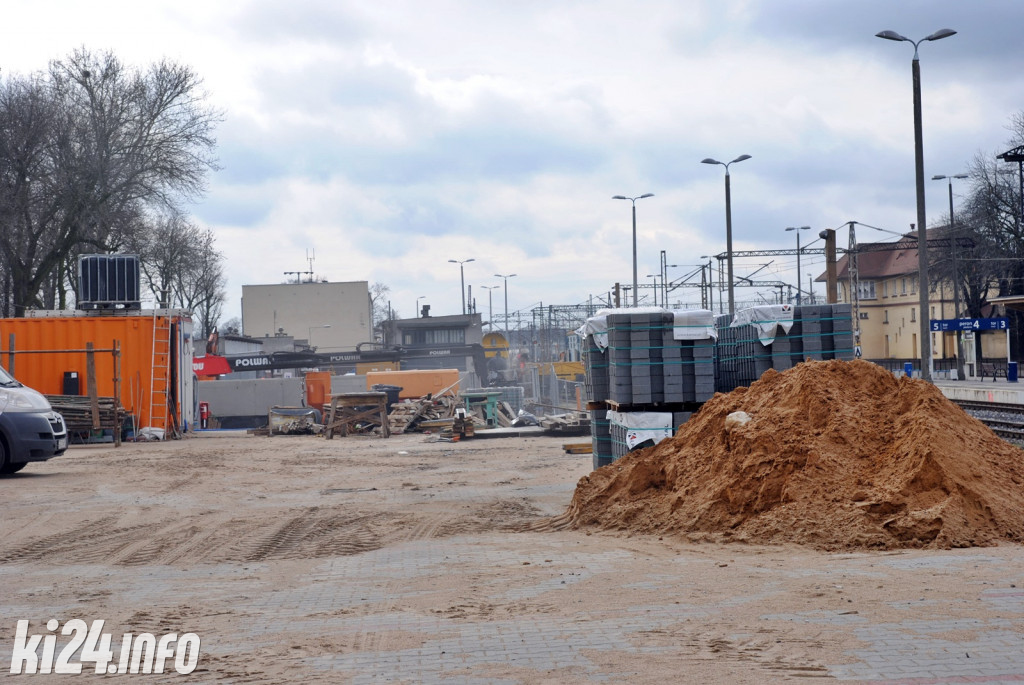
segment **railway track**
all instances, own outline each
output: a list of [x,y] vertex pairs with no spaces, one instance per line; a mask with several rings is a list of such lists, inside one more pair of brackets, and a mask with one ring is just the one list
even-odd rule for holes
[[959,400],[955,402],[969,414],[982,421],[998,436],[1016,445],[1024,446],[1024,406],[1015,404]]

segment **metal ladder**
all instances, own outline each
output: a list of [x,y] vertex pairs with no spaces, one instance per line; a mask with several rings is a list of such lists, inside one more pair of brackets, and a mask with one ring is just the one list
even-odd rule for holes
[[168,401],[171,347],[171,326],[169,317],[161,316],[154,309],[153,324],[152,353],[149,417],[149,426],[164,431],[165,438],[171,437],[167,434],[168,418]]

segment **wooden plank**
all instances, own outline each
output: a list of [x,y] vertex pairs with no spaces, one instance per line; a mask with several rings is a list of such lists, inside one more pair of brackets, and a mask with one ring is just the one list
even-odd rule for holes
[[95,355],[92,342],[86,342],[86,350],[87,394],[89,398],[92,412],[93,429],[100,429],[101,425],[99,413],[98,393],[96,379]]

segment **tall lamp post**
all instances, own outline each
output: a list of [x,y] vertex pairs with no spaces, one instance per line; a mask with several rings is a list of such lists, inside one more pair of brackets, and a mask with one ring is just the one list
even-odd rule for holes
[[[658,305],[658,297],[659,287],[658,282],[659,274],[649,274],[645,277],[652,278],[652,285],[654,296],[654,306],[657,307]],[[664,303],[661,305],[664,306]]]
[[735,310],[733,264],[732,235],[731,208],[731,198],[729,166],[733,163],[744,161],[751,158],[751,155],[744,154],[727,163],[710,158],[703,159],[701,163],[721,165],[725,167],[725,199],[726,207],[727,269],[729,314],[733,315]]
[[924,173],[920,73],[918,47],[921,42],[938,40],[954,35],[956,31],[949,29],[941,29],[917,41],[890,30],[881,31],[875,35],[886,40],[911,42],[915,48],[912,63],[913,108],[915,137],[915,165],[919,269],[919,312],[921,347],[921,373],[923,379],[930,382],[932,378],[932,356],[929,307],[929,294]]
[[509,332],[508,305],[508,291],[507,287],[508,279],[516,276],[516,274],[509,274],[505,275],[499,274],[495,274],[495,276],[504,279],[504,319],[506,335],[506,341],[511,348],[511,342]]
[[796,303],[798,307],[802,304],[801,292],[802,287],[801,266],[800,258],[801,254],[800,241],[800,230],[809,230],[811,226],[802,226],[798,227],[787,227],[784,231],[795,231],[797,240],[797,284]]
[[489,315],[488,322],[492,331],[494,327],[493,324],[493,308],[492,291],[500,287],[501,286],[479,286],[487,290],[488,290],[489,311]]
[[636,200],[653,197],[653,193],[647,193],[637,197],[628,197],[621,195],[616,195],[611,199],[629,200],[632,204],[632,256],[633,278],[633,306],[637,307],[638,274],[637,276],[637,242],[636,219],[636,211],[635,204]]
[[[965,173],[953,175],[934,175],[931,180],[948,180],[949,216],[949,227],[950,241],[953,271],[954,309],[954,319],[960,319],[960,286],[958,266],[958,250],[956,234],[954,227],[953,198],[952,179],[966,179],[970,176]],[[955,331],[957,358],[957,379],[964,379],[964,359],[961,342],[961,332],[958,326]]]
[[466,294],[464,278],[464,264],[470,262],[475,261],[475,259],[472,258],[464,260],[459,260],[449,259],[448,262],[460,264],[460,277],[462,304],[462,314],[466,315]]

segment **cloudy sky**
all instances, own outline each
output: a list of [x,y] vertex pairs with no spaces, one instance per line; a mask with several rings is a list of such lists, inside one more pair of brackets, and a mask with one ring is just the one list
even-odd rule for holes
[[[412,317],[417,299],[440,315],[460,312],[459,259],[479,311],[488,318],[488,286],[504,286],[494,274],[517,274],[508,281],[509,311],[606,298],[614,282],[632,282],[631,204],[610,198],[655,193],[637,204],[640,284],[650,284],[664,249],[673,280],[725,247],[724,167],[699,163],[705,156],[727,161],[746,153],[753,158],[731,166],[734,250],[794,248],[795,238],[785,227],[810,225],[802,243],[815,240],[819,229],[854,221],[903,232],[915,221],[911,44],[879,40],[875,33],[889,28],[915,40],[947,27],[959,34],[920,46],[926,176],[961,173],[976,154],[994,155],[1008,148],[1010,117],[1024,109],[1023,3],[1013,0],[640,0],[624,1],[364,0],[145,0],[7,0],[4,13],[0,70],[28,74],[80,47],[113,51],[126,63],[141,67],[164,57],[189,65],[203,77],[210,103],[225,113],[217,132],[221,170],[211,175],[206,199],[190,208],[199,225],[213,228],[229,274],[227,317],[240,315],[241,285],[285,282],[284,272],[313,270],[318,278],[386,283],[397,314]],[[736,274],[796,282],[796,258],[737,258]],[[946,182],[927,181],[929,223],[941,220],[948,207]],[[699,301],[698,289],[679,288],[671,299]],[[860,228],[860,241],[890,239],[892,235]],[[803,274],[821,272],[822,259],[805,257]],[[737,289],[737,301],[757,300],[759,290]],[[502,287],[492,291],[495,314],[504,309]]]

